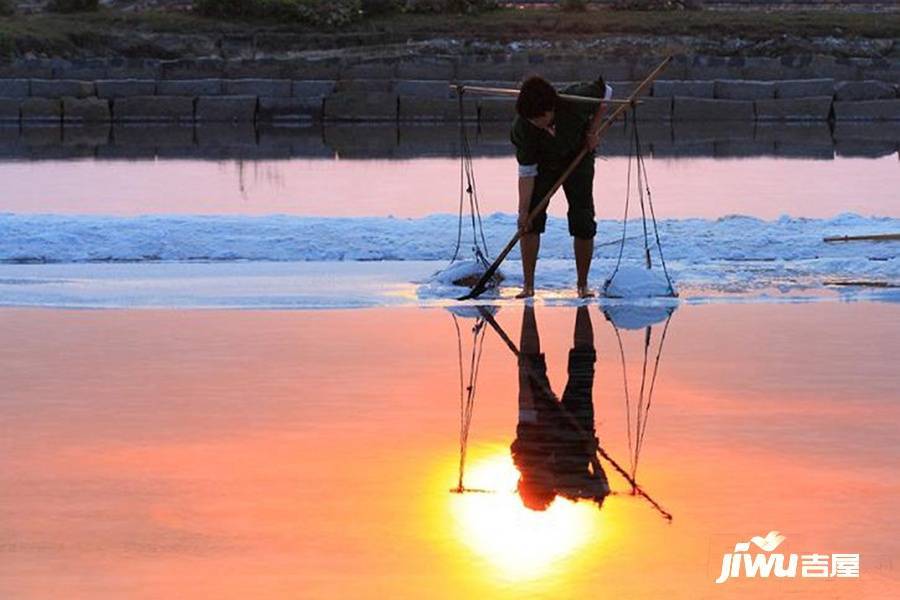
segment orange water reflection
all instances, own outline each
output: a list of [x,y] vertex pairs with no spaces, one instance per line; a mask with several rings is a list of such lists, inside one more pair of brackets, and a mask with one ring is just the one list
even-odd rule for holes
[[[888,304],[809,304],[680,307],[672,322],[641,456],[639,482],[676,517],[670,525],[607,467],[612,494],[599,510],[591,501],[572,502],[558,496],[546,511],[528,510],[519,497],[510,448],[517,436],[517,361],[494,333],[487,334],[469,435],[465,486],[493,492],[457,494],[459,422],[457,348],[450,317],[442,310],[402,309],[305,312],[56,311],[0,310],[2,397],[0,404],[0,598],[217,597],[236,598],[617,596],[631,598],[803,597],[888,598],[898,590],[895,506],[900,484],[896,469],[898,307]],[[785,551],[861,552],[863,576],[859,580],[797,581],[736,580],[720,587],[713,584],[723,552],[742,540],[773,529],[786,534]],[[613,330],[592,306],[597,358],[593,395],[597,435],[609,455],[627,466],[629,451],[618,351]],[[566,357],[572,345],[574,309],[536,309],[549,382],[559,391],[567,380]],[[623,332],[629,376],[640,373],[641,332]],[[522,316],[518,307],[502,309],[495,319],[518,341]]]

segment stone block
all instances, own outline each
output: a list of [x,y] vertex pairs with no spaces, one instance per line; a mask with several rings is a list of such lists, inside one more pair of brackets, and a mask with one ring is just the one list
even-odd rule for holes
[[684,121],[715,121],[738,120],[753,121],[755,117],[753,101],[716,99],[690,98],[675,96],[673,100],[673,120]]
[[186,96],[139,96],[119,98],[113,100],[112,110],[113,120],[121,122],[192,122],[194,118],[194,99]]
[[774,154],[775,148],[774,142],[754,140],[723,140],[714,143],[713,155],[718,158],[736,158],[762,156],[770,156]]
[[44,147],[58,147],[62,145],[63,131],[62,125],[60,121],[53,122],[49,123],[45,122],[30,122],[26,121],[21,123],[21,139],[24,145],[32,149]]
[[292,66],[291,73],[292,79],[303,80],[335,80],[339,78],[341,69],[339,61],[326,59],[324,60],[306,60],[295,62]]
[[223,83],[221,79],[215,78],[209,79],[161,80],[157,82],[156,93],[161,96],[188,96],[192,97],[218,95],[222,94],[223,88]]
[[194,129],[193,124],[145,124],[137,125],[132,123],[118,124],[114,123],[112,127],[112,138],[115,145],[136,148],[184,147],[192,145],[194,140]]
[[606,60],[599,63],[591,60],[575,63],[575,69],[574,78],[581,81],[594,81],[601,76],[607,81],[629,81],[634,79],[634,71],[632,62],[627,60],[615,61]]
[[694,80],[714,80],[718,79],[729,80],[739,80],[743,76],[742,71],[744,66],[742,60],[733,60],[729,58],[717,56],[695,55],[687,69],[687,78]]
[[757,124],[754,134],[754,139],[762,141],[766,140],[774,143],[776,156],[802,157],[825,159],[833,159],[833,142],[830,128],[828,123],[823,121],[787,122],[764,121]]
[[20,105],[23,99],[17,98],[0,97],[0,122],[18,122],[20,118]]
[[770,99],[775,97],[775,86],[773,82],[730,80],[716,80],[714,84],[714,97],[718,99],[735,100],[753,100]]
[[834,138],[840,140],[855,140],[891,141],[896,143],[900,138],[900,122],[896,121],[890,121],[876,122],[870,121],[866,122],[854,121],[839,121],[834,124]]
[[63,119],[66,122],[81,123],[100,123],[109,122],[111,118],[110,103],[108,99],[93,97],[95,98],[63,98]]
[[290,97],[292,94],[292,84],[291,80],[285,79],[236,79],[236,80],[224,80],[224,94],[229,95],[244,95],[274,97]]
[[30,82],[30,95],[34,97],[51,98],[74,97],[79,98],[91,96],[95,96],[95,84],[91,81],[87,81],[63,79],[58,80],[42,79],[32,79]]
[[18,79],[0,79],[0,97],[9,98],[22,98],[30,96],[30,84],[28,79],[20,78]]
[[303,98],[316,98],[320,99],[334,92],[336,82],[333,80],[296,80],[292,82],[292,96]]
[[334,120],[362,121],[367,120],[396,120],[398,116],[398,96],[392,93],[378,92],[335,92],[324,99],[324,118]]
[[700,98],[713,98],[714,92],[714,82],[693,80],[685,81],[663,80],[658,80],[653,83],[652,90],[652,96],[657,97],[666,97],[670,98],[674,96]]
[[393,84],[391,79],[342,79],[335,83],[335,92],[357,93],[358,94],[371,92],[378,93],[390,93]]
[[199,59],[180,59],[160,61],[158,67],[161,79],[168,80],[193,80],[209,78],[220,78],[224,75],[227,62],[223,59],[219,58],[208,57]]
[[527,75],[531,74],[533,70],[530,65],[511,61],[497,61],[468,59],[461,62],[457,69],[458,79],[480,81],[489,80],[520,81]]
[[835,87],[835,99],[838,101],[849,101],[872,100],[894,98],[896,94],[893,85],[873,80],[865,81],[843,81],[838,83]]
[[293,97],[287,98],[279,96],[275,97],[260,96],[257,115],[258,120],[266,122],[299,121],[322,118],[322,110],[323,98],[313,98]]
[[[639,103],[637,107],[637,116],[638,122],[645,121],[667,121],[672,119],[672,98],[667,98],[644,97],[639,99]],[[629,118],[631,116],[629,111]]]
[[39,121],[46,122],[61,121],[62,113],[62,100],[58,98],[31,97],[22,100],[20,106],[21,119],[24,121]]
[[829,78],[821,78],[819,79],[795,80],[787,80],[775,82],[775,97],[780,99],[797,98],[820,97],[827,96],[832,97],[834,94],[834,80]]
[[759,100],[755,101],[756,118],[762,120],[804,120],[811,121],[828,119],[831,111],[832,97],[830,96],[773,99]]
[[787,71],[782,63],[778,58],[766,57],[746,57],[744,66],[742,72],[742,79],[748,80],[767,81],[780,80],[785,78]]
[[397,71],[396,76],[401,79],[412,80],[442,80],[446,81],[454,79],[456,75],[456,62],[450,59],[433,59],[421,57],[413,59],[400,61],[397,65]]
[[900,99],[894,98],[878,100],[834,102],[835,119],[840,121],[843,120],[900,120]]
[[[530,62],[527,66],[523,67],[523,77],[534,74],[539,75],[550,81],[573,81],[581,79],[587,70],[585,67],[579,66],[579,62],[574,64],[568,60],[552,60],[543,62]],[[595,65],[592,74],[588,75],[588,79],[592,80],[597,78],[600,73],[599,67]]]
[[[399,102],[399,118],[403,121],[457,121],[459,117],[459,104],[457,99],[408,96],[401,96]],[[470,97],[464,100],[464,119],[469,120],[476,120],[478,115],[476,99]]]
[[140,96],[150,96],[156,94],[156,81],[151,79],[126,79],[122,80],[99,80],[96,82],[97,92],[97,96],[103,98],[114,98]]
[[196,121],[235,122],[254,122],[258,103],[257,96],[202,96],[197,99],[195,115]]
[[845,59],[837,58],[831,56],[815,55],[803,71],[809,76],[819,78],[831,78],[837,80],[856,80],[860,79],[860,70],[857,65]]
[[455,96],[455,92],[450,86],[449,80],[399,80],[394,82],[393,91],[402,97],[449,98]]
[[357,79],[382,79],[389,80],[394,79],[397,75],[397,67],[396,63],[390,62],[362,62],[353,64],[345,65],[340,72],[341,78],[350,80]]
[[336,122],[335,124],[326,124],[322,129],[322,137],[325,145],[342,158],[387,158],[394,157],[398,151],[397,128],[394,123],[390,127],[380,126],[367,127],[364,135],[360,135],[359,127]]
[[0,64],[0,77],[7,78],[41,78],[48,79],[52,78],[52,67],[46,63],[44,59],[19,59],[10,63]]
[[494,98],[484,97],[478,99],[478,115],[479,121],[494,121],[511,122],[514,118],[516,113],[515,110],[516,98]]
[[98,123],[86,123],[84,125],[65,127],[63,128],[62,143],[66,146],[75,146],[95,148],[109,144],[109,139],[111,128],[110,122]]

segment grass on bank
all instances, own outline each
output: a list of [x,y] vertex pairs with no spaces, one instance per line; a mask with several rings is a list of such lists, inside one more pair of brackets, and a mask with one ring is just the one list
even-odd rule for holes
[[335,44],[352,43],[352,34],[377,34],[394,41],[440,37],[506,41],[525,38],[558,39],[585,38],[613,34],[690,35],[724,38],[739,36],[751,39],[769,39],[783,35],[803,37],[820,36],[886,38],[900,38],[900,13],[887,14],[826,11],[797,12],[723,11],[675,11],[663,12],[600,10],[572,13],[553,8],[525,9],[504,8],[470,15],[395,13],[362,19],[351,24],[332,29],[264,20],[223,20],[186,13],[151,11],[136,14],[104,9],[86,13],[0,16],[0,55],[34,52],[53,55],[76,53],[80,50],[101,51],[107,39],[132,33],[220,34],[251,34],[265,31],[325,35],[335,34]]

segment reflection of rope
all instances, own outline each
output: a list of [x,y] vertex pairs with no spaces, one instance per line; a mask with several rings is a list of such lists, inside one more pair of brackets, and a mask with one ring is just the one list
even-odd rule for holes
[[647,209],[652,223],[654,237],[661,264],[668,286],[669,295],[677,296],[664,259],[658,230],[658,226],[652,201],[652,196],[639,134],[636,105],[632,105],[632,134],[630,138],[628,155],[626,193],[622,232],[619,251],[614,269],[612,273],[605,282],[603,288],[604,294],[608,289],[620,267],[627,238],[627,227],[628,215],[631,193],[632,171],[632,164],[635,164],[635,186],[638,192],[638,198],[641,210],[644,245],[644,258],[647,269],[652,268],[650,240],[647,222]]
[[463,89],[458,87],[460,147],[460,176],[457,239],[453,255],[450,262],[453,263],[458,257],[461,246],[464,215],[465,199],[468,198],[468,206],[472,232],[472,250],[477,260],[486,267],[490,264],[487,258],[489,254],[484,233],[477,192],[474,168],[465,120]]
[[[662,350],[673,313],[670,312],[664,325],[655,359],[653,371],[647,396],[647,401],[644,412],[644,416],[636,448],[634,470],[636,474],[640,451],[645,435],[653,393],[655,388],[655,382],[657,377]],[[650,329],[648,326],[648,339]]]
[[460,424],[460,435],[459,439],[460,449],[458,479],[457,487],[451,491],[458,493],[469,492],[484,492],[489,491],[464,487],[464,475],[469,433],[473,414],[479,369],[482,353],[485,330],[483,318],[477,319],[473,328],[473,343],[468,372],[468,380],[464,384],[464,367],[461,330],[456,315],[451,313],[457,335],[459,378]]
[[666,336],[673,312],[669,311],[662,332],[654,361],[652,373],[650,377],[649,388],[647,386],[647,374],[649,351],[652,345],[652,325],[645,328],[640,388],[635,414],[635,431],[632,437],[631,414],[631,399],[629,391],[625,356],[622,338],[618,326],[610,319],[617,339],[621,360],[623,385],[625,400],[627,435],[631,466],[631,477],[636,481],[639,460],[649,418],[649,414],[662,352]]

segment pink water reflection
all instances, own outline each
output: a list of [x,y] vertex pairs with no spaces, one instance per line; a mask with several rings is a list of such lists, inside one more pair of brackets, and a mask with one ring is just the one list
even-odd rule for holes
[[[0,178],[4,183],[0,212],[136,215],[141,214],[208,214],[257,215],[278,213],[307,216],[383,216],[412,217],[456,211],[459,163],[453,158],[423,158],[406,160],[346,160],[300,159],[255,162],[178,160],[116,161],[53,161],[0,163]],[[648,167],[659,217],[713,217],[738,213],[769,219],[785,214],[808,217],[828,217],[843,212],[900,217],[900,169],[895,155],[875,159],[839,157],[828,161],[766,157],[735,159],[691,158],[650,160]],[[512,156],[475,159],[482,209],[486,212],[512,212],[514,205],[515,165]],[[616,157],[599,162],[595,187],[600,218],[619,218],[624,197],[626,158]],[[551,204],[551,214],[565,214],[564,202]]]

